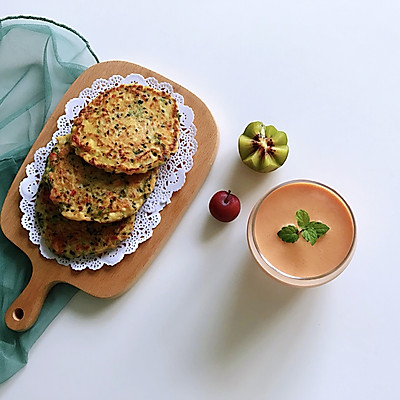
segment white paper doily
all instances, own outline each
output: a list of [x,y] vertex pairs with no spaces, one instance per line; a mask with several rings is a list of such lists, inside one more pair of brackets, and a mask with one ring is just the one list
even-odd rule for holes
[[[56,259],[59,264],[68,265],[75,270],[82,270],[86,268],[93,270],[101,268],[104,264],[112,266],[121,261],[125,254],[131,254],[138,248],[139,244],[150,238],[154,229],[161,221],[160,211],[171,201],[172,194],[183,186],[186,173],[192,168],[194,155],[197,149],[197,143],[195,139],[196,129],[193,123],[194,115],[192,109],[184,104],[183,96],[174,92],[171,84],[163,82],[159,83],[154,77],[146,78],[138,74],[130,74],[124,78],[118,74],[106,79],[98,79],[93,82],[92,86],[81,91],[78,98],[71,99],[65,106],[65,114],[60,117],[57,122],[58,130],[54,133],[50,142],[44,147],[38,149],[34,155],[34,161],[26,167],[26,176],[20,184],[19,189],[22,199],[20,203],[20,208],[23,214],[21,220],[22,225],[29,233],[29,238],[32,243],[40,246],[40,251],[43,256],[50,259]],[[40,230],[35,217],[35,200],[40,181],[44,171],[47,158],[57,141],[55,137],[70,134],[74,119],[85,106],[101,93],[113,87],[131,83],[136,83],[169,93],[176,100],[180,116],[180,131],[178,151],[164,164],[159,169],[159,175],[154,190],[137,213],[134,229],[130,237],[120,244],[114,249],[99,256],[90,256],[68,259],[55,255],[45,244],[40,235]]]

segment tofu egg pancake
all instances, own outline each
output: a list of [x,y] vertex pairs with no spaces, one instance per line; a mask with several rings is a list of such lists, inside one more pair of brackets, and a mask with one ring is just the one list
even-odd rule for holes
[[134,229],[135,215],[116,222],[105,224],[96,222],[76,221],[72,221],[65,218],[61,215],[58,208],[50,199],[50,191],[46,183],[42,181],[39,188],[36,200],[36,216],[41,232],[42,237],[49,248],[56,254],[68,258],[73,258],[82,256],[99,254],[114,248],[129,236]]
[[132,174],[143,173],[159,166],[167,161],[178,148],[179,126],[178,108],[175,99],[169,94],[144,85],[130,84],[116,87],[103,92],[81,110],[77,118],[73,121],[71,143],[75,148],[75,152],[87,162],[108,172]]
[[94,221],[102,223],[107,223],[120,220],[136,213],[154,188],[159,170],[155,169],[142,174],[131,175],[110,173],[86,163],[82,158],[76,155],[70,143],[70,135],[57,137],[58,143],[52,150],[48,158],[44,177],[50,188],[50,200],[59,207],[61,214],[68,219],[78,221]]

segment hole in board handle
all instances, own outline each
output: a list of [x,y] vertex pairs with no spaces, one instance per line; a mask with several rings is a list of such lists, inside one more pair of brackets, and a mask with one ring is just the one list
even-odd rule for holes
[[22,320],[23,316],[24,318],[24,313],[23,309],[19,308],[16,308],[13,312],[12,317],[13,315],[14,320],[18,321]]

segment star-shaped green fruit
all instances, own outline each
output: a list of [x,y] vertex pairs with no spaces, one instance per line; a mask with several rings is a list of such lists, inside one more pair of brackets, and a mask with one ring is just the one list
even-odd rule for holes
[[283,165],[287,158],[289,150],[287,143],[287,136],[285,132],[277,130],[274,126],[270,125],[266,126],[262,122],[256,121],[249,124],[239,138],[239,153],[242,160],[248,167],[258,172],[271,172]]

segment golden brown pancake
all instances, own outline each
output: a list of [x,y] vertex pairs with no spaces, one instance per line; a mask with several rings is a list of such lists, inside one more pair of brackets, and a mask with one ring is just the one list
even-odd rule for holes
[[59,213],[59,209],[50,199],[50,192],[46,183],[42,182],[39,187],[36,202],[36,217],[41,230],[42,237],[47,245],[55,254],[69,258],[73,258],[82,256],[100,254],[115,247],[129,236],[134,227],[135,215],[131,216],[120,221],[104,224],[96,222],[76,221],[72,221],[65,218]]
[[73,121],[71,143],[75,148],[76,154],[80,156],[87,162],[97,167],[109,172],[132,174],[144,173],[165,163],[178,148],[179,128],[178,107],[172,96],[167,93],[145,86],[134,84],[117,86],[102,93],[91,102],[80,112],[78,117]]
[[70,144],[70,135],[57,137],[58,142],[50,154],[47,162],[45,178],[50,186],[50,200],[59,207],[61,214],[66,218],[77,221],[94,221],[106,223],[120,220],[136,213],[154,188],[157,177],[157,168],[143,174],[130,175],[122,174],[112,174],[88,164],[80,157],[75,154],[73,148]]

